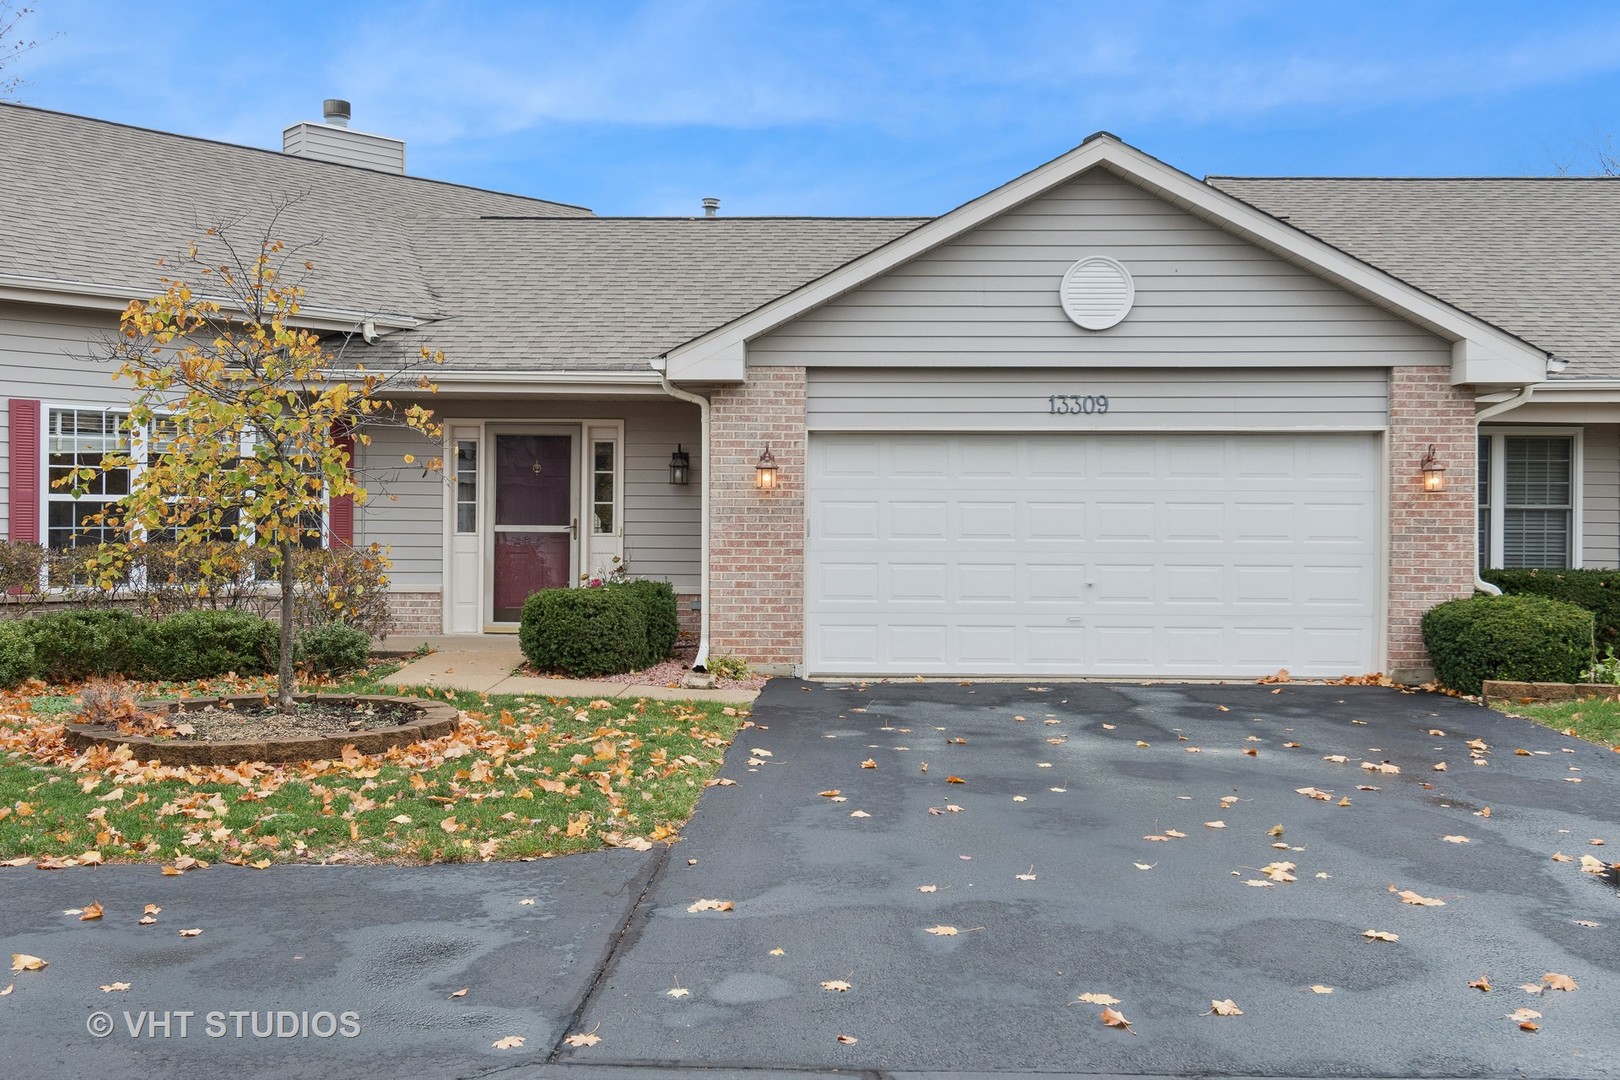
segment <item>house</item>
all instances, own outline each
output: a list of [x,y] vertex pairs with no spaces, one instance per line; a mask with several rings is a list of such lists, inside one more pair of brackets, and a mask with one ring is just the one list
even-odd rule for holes
[[[634,575],[671,580],[709,655],[738,654],[769,670],[814,674],[1198,677],[1421,675],[1427,667],[1418,621],[1434,603],[1473,592],[1480,566],[1613,566],[1620,557],[1620,371],[1614,180],[1195,179],[1105,133],[938,218],[728,218],[602,218],[580,208],[405,176],[403,143],[351,130],[343,102],[322,121],[289,127],[279,154],[18,106],[0,106],[5,228],[0,231],[0,354],[9,405],[0,423],[10,538],[61,544],[85,508],[47,484],[51,470],[117,440],[124,390],[82,357],[128,299],[157,291],[158,262],[219,219],[259,228],[278,207],[283,240],[317,244],[305,319],[382,362],[425,345],[447,355],[431,405],[445,424],[442,448],[401,433],[360,449],[358,467],[386,477],[366,504],[328,515],[332,542],[389,544],[399,624],[414,633],[510,630],[525,595],[625,561]],[[401,465],[406,454],[445,457],[443,475]]]

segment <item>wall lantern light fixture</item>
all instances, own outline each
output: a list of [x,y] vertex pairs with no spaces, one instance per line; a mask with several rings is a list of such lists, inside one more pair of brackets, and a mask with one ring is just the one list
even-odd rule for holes
[[1422,488],[1425,493],[1437,493],[1445,490],[1445,466],[1440,463],[1437,458],[1435,445],[1431,444],[1421,460],[1420,467],[1422,474]]
[[775,459],[767,445],[757,462],[755,482],[758,489],[767,492],[775,490],[778,482],[778,467]]
[[689,484],[690,466],[690,455],[678,444],[677,449],[672,455],[669,463],[670,475],[669,484],[674,485],[684,486]]

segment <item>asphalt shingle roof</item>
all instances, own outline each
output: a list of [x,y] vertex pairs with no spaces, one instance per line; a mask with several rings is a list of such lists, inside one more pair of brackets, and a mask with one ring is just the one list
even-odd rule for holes
[[1620,377],[1620,178],[1425,179],[1208,177],[1206,182],[1537,346],[1559,355],[1570,364],[1560,379]]
[[276,206],[290,197],[298,201],[282,215],[274,234],[291,245],[317,241],[306,257],[317,265],[309,285],[308,304],[381,314],[431,314],[438,307],[405,236],[410,222],[421,217],[491,214],[589,215],[589,209],[154,131],[22,106],[0,103],[0,273],[132,289],[132,295],[151,295],[162,273],[156,260],[174,257],[213,224],[240,218],[231,234],[254,248]]
[[606,370],[645,370],[653,357],[740,316],[917,227],[928,219],[872,218],[604,218],[420,221],[411,230],[421,262],[451,317],[404,337],[445,351],[447,368]]

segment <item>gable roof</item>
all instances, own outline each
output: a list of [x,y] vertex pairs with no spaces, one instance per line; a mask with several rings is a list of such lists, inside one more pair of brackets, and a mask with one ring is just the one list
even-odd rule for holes
[[693,381],[737,381],[745,377],[748,342],[850,291],[1095,168],[1104,168],[1161,198],[1426,329],[1453,343],[1452,382],[1482,385],[1521,385],[1545,378],[1545,351],[1368,263],[1153,158],[1102,131],[1065,154],[726,325],[714,329],[669,351],[664,364],[671,378]]
[[0,104],[0,185],[6,210],[0,228],[0,282],[109,295],[109,305],[158,291],[159,257],[173,258],[212,224],[237,219],[236,240],[257,241],[280,202],[296,199],[277,224],[276,237],[294,245],[314,242],[306,257],[317,265],[308,290],[308,305],[371,314],[423,316],[437,311],[433,294],[414,258],[405,231],[410,221],[428,217],[515,214],[590,215],[588,210],[551,202],[134,127],[18,105]]
[[1260,178],[1212,176],[1206,182],[1409,282],[1549,350],[1569,363],[1557,379],[1620,378],[1620,179],[1606,178]]
[[578,218],[422,220],[409,227],[413,245],[448,317],[399,338],[401,346],[443,349],[448,370],[560,368],[567,371],[649,371],[649,361],[692,337],[730,321],[910,231],[929,219],[911,218]]

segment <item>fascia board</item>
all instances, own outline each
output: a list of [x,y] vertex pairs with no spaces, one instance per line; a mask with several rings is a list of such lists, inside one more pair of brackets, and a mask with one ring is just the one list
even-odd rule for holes
[[1540,349],[1182,172],[1106,134],[1093,137],[1081,146],[802,287],[669,352],[671,377],[688,368],[698,369],[709,356],[745,352],[747,342],[931,250],[1099,165],[1190,212],[1399,315],[1447,340],[1472,342],[1467,356],[1479,370],[1488,357],[1494,378],[1480,381],[1527,383],[1545,379],[1546,352]]

